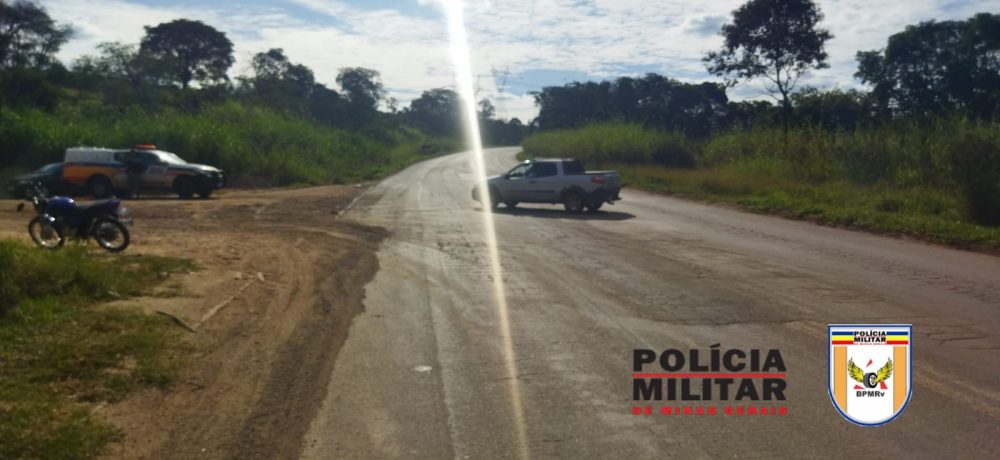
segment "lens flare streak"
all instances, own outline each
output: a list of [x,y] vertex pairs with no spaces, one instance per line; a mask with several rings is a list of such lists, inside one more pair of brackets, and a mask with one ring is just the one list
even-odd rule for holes
[[475,93],[473,87],[471,63],[462,8],[460,0],[442,0],[446,13],[451,46],[451,55],[455,71],[457,89],[462,101],[462,108],[468,141],[472,151],[472,165],[483,203],[483,221],[494,294],[499,322],[499,332],[502,342],[512,416],[515,427],[520,457],[525,459],[530,457],[525,427],[515,355],[512,340],[509,315],[494,223],[492,208],[489,204],[489,193],[485,186],[486,182],[485,162],[476,109]]

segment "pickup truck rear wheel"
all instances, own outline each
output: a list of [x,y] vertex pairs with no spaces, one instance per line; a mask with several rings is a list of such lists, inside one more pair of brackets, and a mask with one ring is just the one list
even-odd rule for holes
[[596,212],[602,207],[603,203],[604,202],[596,201],[587,206],[587,211],[590,212]]
[[565,194],[563,201],[564,207],[567,212],[574,213],[579,213],[583,211],[584,207],[584,198],[581,193],[574,191],[570,191]]

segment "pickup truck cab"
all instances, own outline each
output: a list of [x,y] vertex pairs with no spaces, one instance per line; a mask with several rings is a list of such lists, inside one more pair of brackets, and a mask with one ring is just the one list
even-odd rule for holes
[[[605,203],[613,204],[616,200],[620,200],[619,194],[621,187],[619,175],[616,171],[585,171],[581,163],[577,160],[569,158],[561,159],[535,159],[525,161],[504,174],[488,178],[486,187],[490,195],[486,203],[495,208],[500,202],[510,209],[520,203],[538,203],[563,204],[567,212],[597,211]],[[483,202],[478,186],[472,189],[473,200]]]
[[[173,153],[157,149],[154,145],[143,144],[133,147],[144,167],[141,184],[142,190],[174,191],[183,199],[192,198],[196,193],[203,198],[209,198],[213,191],[223,187],[225,182],[222,171],[212,166],[188,163]],[[85,188],[89,194],[97,198],[106,198],[112,196],[116,190],[125,190],[128,185],[128,176],[126,170],[126,159],[132,149],[116,149],[77,147],[66,150],[63,167],[63,180],[69,184]]]

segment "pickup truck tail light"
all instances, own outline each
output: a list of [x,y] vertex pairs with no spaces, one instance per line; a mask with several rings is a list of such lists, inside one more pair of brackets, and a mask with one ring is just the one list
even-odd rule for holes
[[596,184],[604,184],[605,182],[605,177],[602,175],[592,175],[591,177],[591,181]]

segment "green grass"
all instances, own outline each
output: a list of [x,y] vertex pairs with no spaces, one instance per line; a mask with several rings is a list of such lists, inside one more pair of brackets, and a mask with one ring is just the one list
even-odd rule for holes
[[833,181],[814,183],[758,175],[732,169],[679,170],[653,166],[611,165],[622,174],[623,182],[628,186],[712,202],[732,204],[753,211],[809,220],[828,225],[853,227],[884,233],[904,235],[950,245],[995,249],[1000,248],[1000,228],[972,224],[964,214],[962,200],[957,196],[930,189],[900,189],[883,185],[863,186],[843,181]]
[[137,311],[96,306],[99,301],[142,294],[175,272],[194,269],[190,261],[144,256],[114,256],[90,252],[81,247],[68,247],[58,251],[45,251],[14,242],[0,240],[0,351],[0,458],[88,458],[98,455],[106,443],[121,437],[122,433],[92,412],[98,403],[119,401],[133,390],[145,387],[162,387],[170,384],[189,348],[177,327],[164,317],[147,315]]
[[[809,127],[790,130],[786,139],[780,129],[762,128],[727,132],[696,143],[676,134],[620,123],[595,124],[576,129],[539,133],[525,140],[525,156],[578,157],[591,168],[618,168],[625,183],[629,186],[705,200],[733,204],[755,211],[808,219],[824,224],[853,227],[909,236],[952,245],[1000,249],[1000,123],[977,123],[959,119],[943,119],[921,124],[903,122],[842,133]],[[697,167],[676,169],[651,153],[667,151],[691,154]]]
[[346,183],[379,178],[431,155],[448,152],[456,142],[427,136],[419,130],[403,126],[373,127],[358,131],[330,127],[311,120],[257,106],[231,101],[206,106],[194,112],[165,108],[153,113],[136,107],[125,109],[82,101],[74,105],[65,105],[52,112],[34,109],[5,109],[0,112],[0,151],[6,152],[2,164],[31,167],[61,160],[66,148],[76,146],[126,147],[139,143],[152,143],[163,149],[176,153],[189,162],[210,164],[221,168],[232,176],[263,178],[272,185]]

